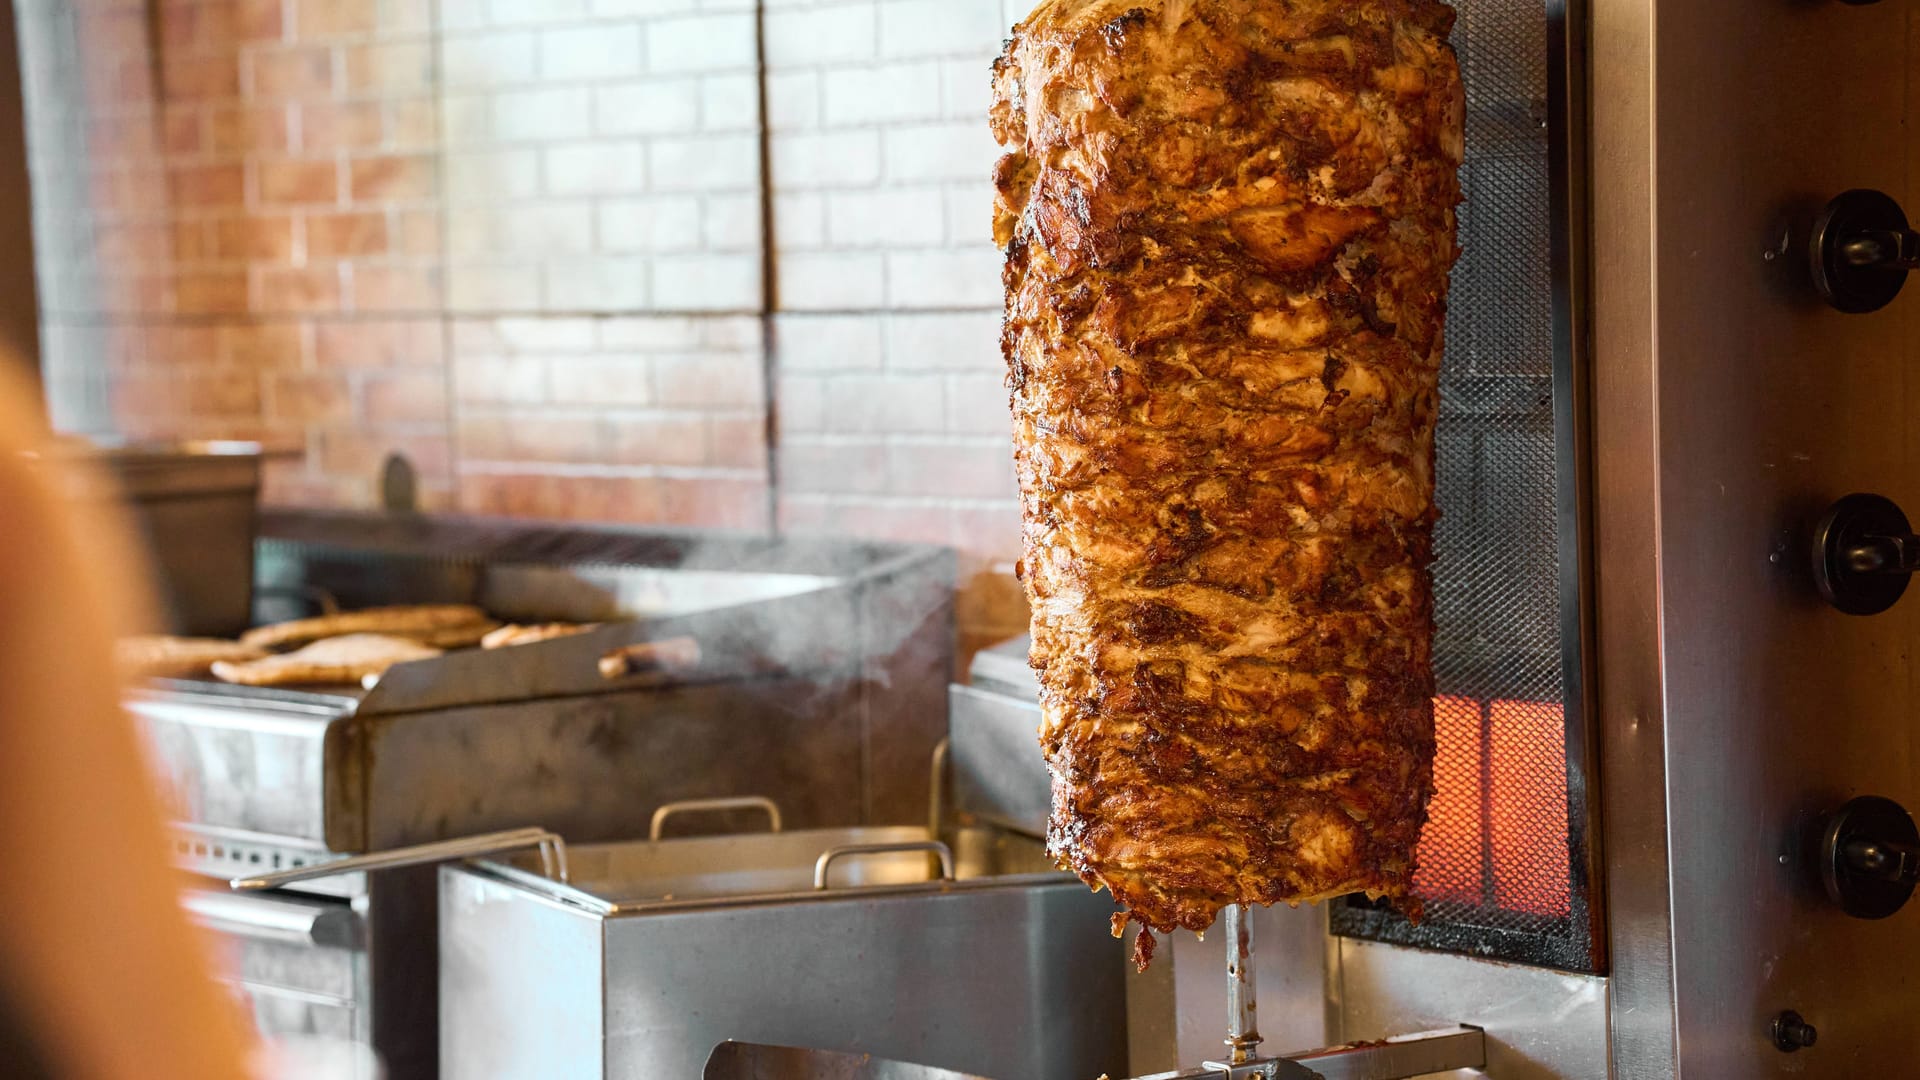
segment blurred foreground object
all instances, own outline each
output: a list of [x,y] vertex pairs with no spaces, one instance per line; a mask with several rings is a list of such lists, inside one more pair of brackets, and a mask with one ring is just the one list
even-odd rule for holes
[[[48,442],[26,384],[0,364],[0,584],[0,763],[0,859],[22,871],[0,877],[0,983],[28,1039],[60,1079],[221,1080],[244,1076],[237,1018],[214,984],[177,903],[178,880],[166,861],[160,811],[132,728],[120,709],[112,643],[117,634],[133,629],[144,592],[133,546],[105,505],[63,497],[63,480],[28,459]],[[14,1062],[0,1061],[0,1074],[11,1075]]]

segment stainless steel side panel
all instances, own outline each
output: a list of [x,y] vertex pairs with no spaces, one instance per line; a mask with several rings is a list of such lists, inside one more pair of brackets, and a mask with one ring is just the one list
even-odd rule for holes
[[1044,836],[1051,808],[1049,772],[1037,745],[1041,714],[1037,701],[1023,700],[969,686],[949,686],[950,752],[953,809],[1030,835]]
[[362,920],[345,901],[285,896],[239,896],[217,888],[188,890],[182,900],[193,920],[208,931],[216,956],[216,977],[240,998],[263,1036],[315,1036],[367,1043],[372,1036],[368,957]]
[[356,816],[328,812],[330,804],[351,805],[344,795],[347,734],[341,714],[352,706],[351,700],[316,698],[313,706],[258,700],[240,708],[212,697],[136,691],[128,695],[125,705],[145,729],[158,774],[173,801],[175,818],[182,821],[320,842],[336,850],[351,850],[358,833]]
[[714,1045],[728,1039],[857,1051],[1013,1080],[1082,1080],[1102,1074],[1128,1075],[1124,951],[1105,931],[1110,906],[1072,880],[938,887],[890,893],[859,892],[634,912],[601,918],[527,891],[470,866],[442,869],[442,1063],[447,1080],[616,1080],[698,1076]]
[[1605,1080],[1609,1076],[1607,983],[1605,978],[1499,963],[1348,938],[1328,938],[1330,1040],[1341,1043],[1380,1038],[1467,1022],[1486,1029],[1487,1075],[1505,1080]]
[[[358,720],[366,744],[366,849],[374,850],[506,828],[540,824],[577,843],[645,836],[653,809],[668,801],[726,795],[762,795],[772,798],[795,827],[848,825],[860,822],[862,748],[856,686],[820,686],[808,680],[771,679],[558,699],[533,705],[500,705]],[[744,830],[762,828],[763,817],[743,812],[710,820]]]
[[1086,1080],[1103,1072],[1126,1075],[1124,954],[1105,929],[1110,905],[1074,881],[1040,886],[963,888],[948,891],[617,917],[606,925],[608,1080],[697,1076],[714,1044],[729,1039],[856,1051],[1012,1080]]
[[[1801,255],[1766,261],[1782,220],[1851,187],[1879,187],[1917,210],[1913,4],[1602,0],[1596,5],[1597,490],[1603,685],[1616,989],[1616,1062],[1623,1077],[1907,1076],[1920,1052],[1911,991],[1920,961],[1920,911],[1873,923],[1849,919],[1828,906],[1808,883],[1804,835],[1816,815],[1852,795],[1871,791],[1920,807],[1913,716],[1920,603],[1910,599],[1880,617],[1846,618],[1814,599],[1802,546],[1809,521],[1833,497],[1868,490],[1920,507],[1918,288],[1875,315],[1832,313],[1808,295]],[[1819,1029],[1817,1046],[1787,1056],[1766,1038],[1770,1018],[1791,1007]],[[1663,858],[1670,893],[1666,934],[1649,866]],[[1653,607],[1645,586],[1622,586],[1620,575],[1653,575]]]
[[588,1080],[604,1076],[602,975],[604,956],[600,918],[534,895],[513,885],[454,866],[439,869],[440,1074],[443,1080],[502,1080],[567,1077]]

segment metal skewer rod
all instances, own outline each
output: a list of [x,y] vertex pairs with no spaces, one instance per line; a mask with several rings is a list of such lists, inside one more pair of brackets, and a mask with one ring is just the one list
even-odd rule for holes
[[1226,1043],[1231,1050],[1230,1063],[1237,1066],[1252,1061],[1261,1038],[1257,1030],[1254,972],[1252,966],[1252,924],[1249,904],[1234,904],[1224,909],[1224,928],[1227,939],[1229,1028]]

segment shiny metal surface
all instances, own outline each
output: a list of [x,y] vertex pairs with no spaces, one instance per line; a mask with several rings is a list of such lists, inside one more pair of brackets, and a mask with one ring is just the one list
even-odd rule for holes
[[364,918],[346,902],[332,899],[232,894],[213,882],[183,892],[182,901],[190,917],[208,932],[216,960],[217,978],[242,1002],[262,1036],[308,1036],[367,1041],[373,1038],[370,998],[371,975]]
[[352,790],[343,780],[350,765],[350,728],[338,722],[356,707],[353,696],[276,693],[242,695],[195,682],[163,681],[129,691],[124,704],[144,730],[175,820],[317,841],[349,851],[359,841],[356,817],[342,799]]
[[769,831],[777,833],[782,831],[783,820],[779,807],[774,801],[763,796],[744,796],[701,799],[678,800],[661,805],[655,810],[649,822],[648,838],[655,841],[660,840],[667,822],[675,813],[709,813],[720,810],[757,809],[766,813]]
[[[523,1077],[648,1078],[697,1075],[714,1046],[727,1039],[860,1052],[996,1077],[1047,1080],[1124,1074],[1126,1057],[1124,952],[1106,931],[1107,904],[1065,874],[979,876],[992,867],[962,863],[959,882],[926,882],[925,859],[914,857],[921,883],[629,904],[602,903],[593,911],[494,863],[442,867],[443,1076],[512,1079]],[[618,892],[658,891],[627,883]]]
[[952,881],[955,877],[955,865],[952,851],[947,845],[935,840],[909,841],[839,845],[822,851],[815,861],[813,871],[813,888],[818,891],[828,889],[832,866],[836,861],[880,855],[893,855],[919,852],[936,856],[940,869],[939,876],[941,880]]
[[212,930],[303,945],[339,948],[363,948],[360,917],[347,905],[337,902],[290,896],[241,896],[209,890],[196,889],[183,893],[182,902],[192,920]]
[[1401,1080],[1455,1073],[1460,1070],[1478,1070],[1488,1066],[1486,1033],[1475,1027],[1460,1026],[1398,1035],[1357,1044],[1321,1048],[1276,1059],[1249,1060],[1243,1063],[1208,1063],[1196,1068],[1144,1077],[1139,1080],[1271,1080],[1310,1080]]
[[1041,714],[1036,697],[1019,698],[979,685],[956,685],[949,687],[950,757],[953,809],[991,823],[1043,837],[1051,807],[1050,781],[1044,759],[1037,749]]
[[1252,1060],[1262,1039],[1258,1031],[1255,976],[1253,965],[1253,931],[1250,907],[1244,904],[1232,904],[1223,909],[1220,920],[1227,944],[1227,1033],[1225,1041],[1230,1050],[1229,1063],[1238,1065]]
[[[1914,309],[1911,295],[1872,315],[1843,316],[1812,297],[1799,259],[1766,258],[1788,220],[1847,188],[1877,187],[1912,205],[1916,149],[1901,133],[1914,107],[1911,5],[1753,4],[1716,0],[1663,4],[1596,1],[1596,423],[1601,652],[1615,973],[1615,1068],[1624,1077],[1896,1076],[1910,1073],[1920,1045],[1906,988],[1920,950],[1920,921],[1855,922],[1819,900],[1803,867],[1810,818],[1862,791],[1916,800],[1913,643],[1920,610],[1899,607],[1874,618],[1846,618],[1817,601],[1796,546],[1820,509],[1845,491],[1873,491],[1910,504],[1918,497]],[[1770,1018],[1791,1007],[1820,1029],[1819,1046],[1786,1056],[1766,1038]]]
[[167,625],[175,634],[227,636],[249,625],[252,597],[255,520],[263,452],[258,444],[247,442],[190,442],[130,443],[89,447],[75,453],[98,464],[127,506],[129,520],[145,544]]
[[[533,893],[601,914],[724,898],[809,892],[818,886],[820,860],[836,852],[865,851],[873,854],[841,864],[833,876],[835,889],[880,887],[928,882],[930,835],[919,826],[871,826],[570,846],[571,882],[560,882],[541,872],[530,855],[496,858],[477,864]],[[967,860],[960,865],[970,875],[1030,871],[1032,864],[1016,865],[1022,853],[991,850],[975,842],[961,850]],[[953,862],[943,860],[944,876],[952,877]]]
[[867,1053],[849,1053],[729,1041],[714,1048],[701,1075],[702,1080],[995,1080],[950,1070],[879,1058]]
[[1485,1030],[1485,1075],[1503,1080],[1604,1080],[1619,1073],[1608,1073],[1608,979],[1343,938],[1328,941],[1328,1040],[1343,1043],[1387,1038],[1404,1033],[1468,1024]]
[[425,865],[525,848],[538,849],[542,875],[564,884],[569,880],[565,842],[559,835],[544,829],[531,827],[426,843],[327,861],[320,864],[231,879],[228,887],[239,892],[278,889],[315,879]]
[[1655,0],[1589,0],[1592,246],[1591,396],[1595,643],[1606,896],[1611,970],[1609,1001],[1612,1076],[1620,1080],[1655,1080],[1677,1076],[1679,1056],[1673,997],[1673,939],[1668,868],[1668,705],[1663,686],[1657,392],[1660,357],[1656,351],[1655,206]]

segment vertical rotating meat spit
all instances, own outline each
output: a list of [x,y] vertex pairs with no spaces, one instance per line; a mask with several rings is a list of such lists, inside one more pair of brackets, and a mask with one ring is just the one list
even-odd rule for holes
[[1486,1067],[1484,1031],[1467,1025],[1368,1042],[1330,1047],[1282,1057],[1255,1057],[1261,1039],[1257,1027],[1251,905],[1239,904],[1223,908],[1220,925],[1227,937],[1228,1007],[1227,1061],[1204,1061],[1197,1068],[1145,1077],[1139,1080],[1389,1080],[1454,1070]]

